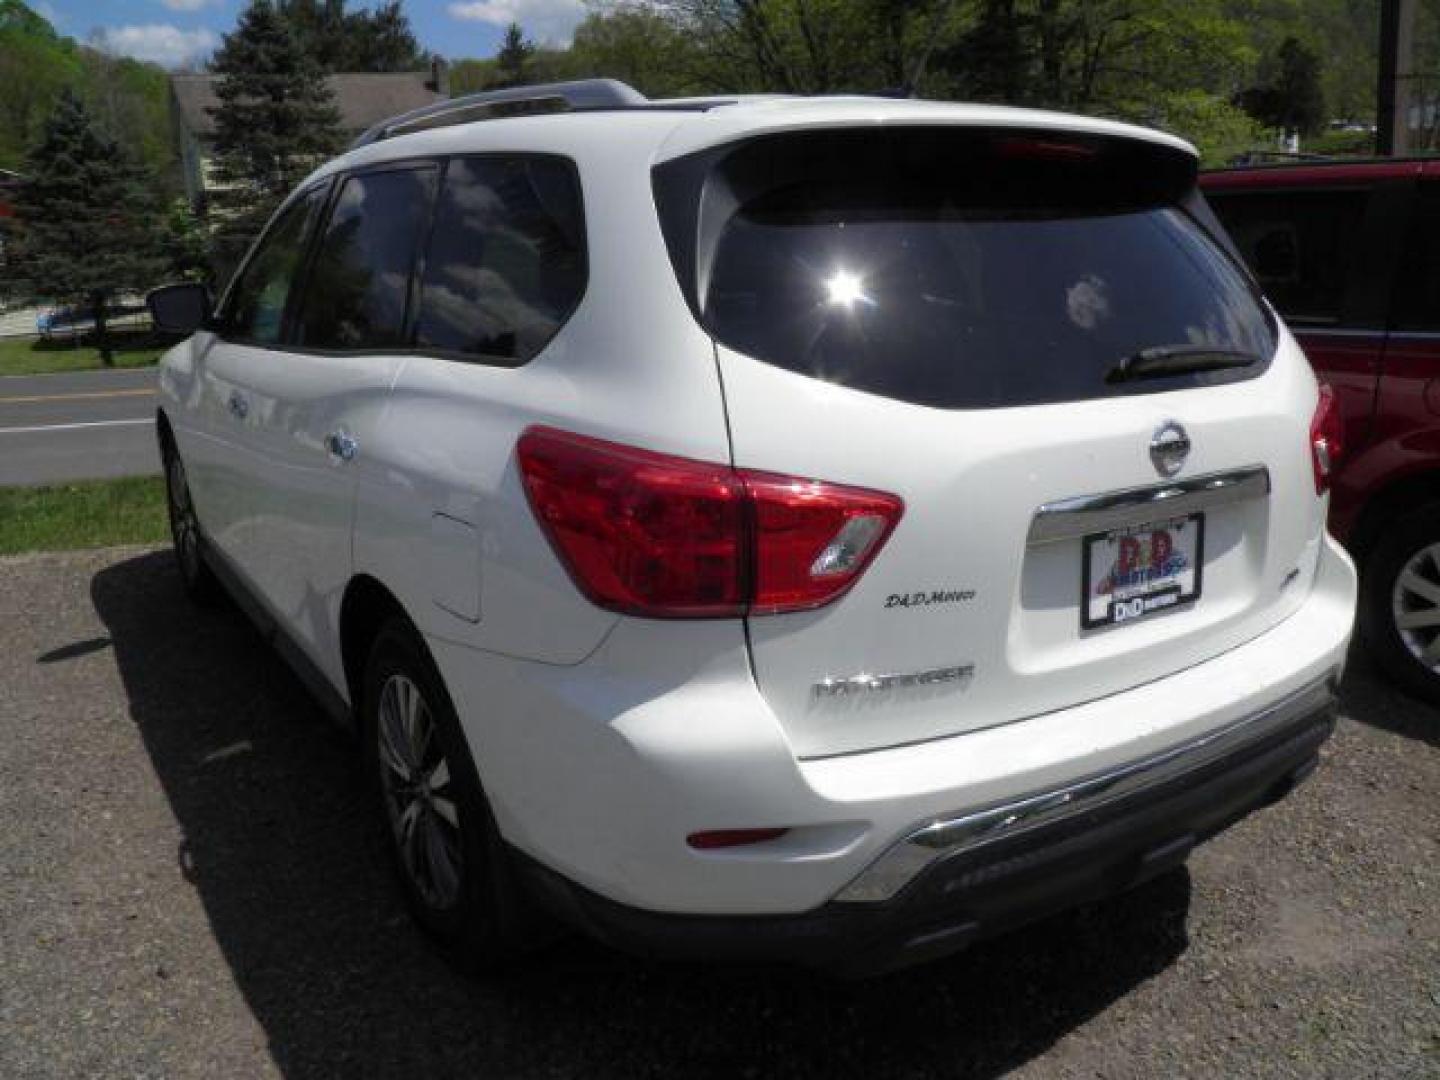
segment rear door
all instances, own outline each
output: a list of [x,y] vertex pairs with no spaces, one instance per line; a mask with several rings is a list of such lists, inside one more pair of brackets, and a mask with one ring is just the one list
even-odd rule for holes
[[1389,336],[1384,356],[1382,386],[1374,433],[1376,459],[1365,461],[1365,473],[1356,478],[1374,484],[1378,475],[1391,470],[1422,471],[1440,466],[1440,178],[1427,168],[1427,173],[1418,186],[1413,217],[1406,233],[1395,284]]
[[790,135],[754,141],[713,166],[705,187],[696,293],[698,312],[716,338],[736,465],[879,489],[902,497],[906,512],[884,550],[849,595],[813,612],[750,619],[755,676],[800,756],[817,757],[930,739],[1027,717],[1107,695],[1197,663],[1253,637],[1295,609],[1313,571],[1323,507],[1314,490],[1306,436],[1316,393],[1309,370],[1240,270],[1178,206],[1193,182],[1193,160],[1178,151],[1110,138],[915,129]]

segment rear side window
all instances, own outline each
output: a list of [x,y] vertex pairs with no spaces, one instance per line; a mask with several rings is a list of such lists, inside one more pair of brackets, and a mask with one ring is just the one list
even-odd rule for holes
[[[1137,159],[1132,145],[1115,158],[1104,142],[1010,135],[921,132],[790,137],[777,146],[751,146],[718,168],[732,206],[704,252],[707,210],[702,212],[696,294],[703,321],[721,343],[760,360],[812,377],[900,400],[943,408],[1005,407],[1159,391],[1251,377],[1263,369],[1275,347],[1274,327],[1245,275],[1177,204],[1193,182],[1193,161]],[[1254,356],[1247,365],[1134,379],[1113,379],[1116,368],[1146,349],[1211,349]]]
[[1336,326],[1345,324],[1346,284],[1350,270],[1357,265],[1368,192],[1348,189],[1243,193],[1214,192],[1206,196],[1264,290],[1283,318],[1297,326]]
[[1400,331],[1440,331],[1440,183],[1425,181],[1420,189],[1402,271],[1396,278],[1396,292],[1393,328]]
[[573,167],[560,159],[541,157],[475,157],[449,161],[420,280],[415,344],[507,364],[522,364],[538,353],[549,342],[580,301],[585,287],[584,225],[580,192]]
[[276,344],[280,339],[285,308],[315,220],[323,202],[324,186],[303,195],[280,215],[262,239],[230,289],[223,333],[228,339],[266,346]]
[[296,336],[298,344],[315,348],[372,349],[403,347],[410,281],[423,226],[429,215],[437,171],[434,167],[393,169],[356,175],[344,180],[322,234],[308,279]]

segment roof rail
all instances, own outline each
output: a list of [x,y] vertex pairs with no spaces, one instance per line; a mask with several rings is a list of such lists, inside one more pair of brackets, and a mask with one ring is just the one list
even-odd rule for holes
[[366,131],[352,143],[351,149],[412,132],[500,117],[538,113],[628,108],[648,105],[650,100],[628,85],[615,79],[597,78],[480,92],[437,102],[380,122]]

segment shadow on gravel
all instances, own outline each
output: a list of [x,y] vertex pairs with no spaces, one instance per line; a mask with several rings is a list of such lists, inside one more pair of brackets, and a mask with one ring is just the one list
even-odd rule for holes
[[1341,708],[1344,714],[1362,723],[1440,748],[1440,709],[1406,694],[1388,681],[1387,677],[1372,662],[1362,646],[1357,642],[1351,647],[1340,692]]
[[523,973],[484,981],[450,971],[407,919],[363,797],[349,739],[332,727],[279,660],[233,609],[199,613],[185,603],[166,552],[118,563],[94,577],[91,597],[111,636],[135,722],[186,838],[176,858],[206,906],[213,933],[286,1076],[806,1076],[995,1075],[1024,1062],[1170,964],[1185,948],[1191,880],[1180,870],[1114,901],[1069,913],[941,963],[866,983],[848,984],[788,971],[667,966],[633,960],[572,939],[535,958]]

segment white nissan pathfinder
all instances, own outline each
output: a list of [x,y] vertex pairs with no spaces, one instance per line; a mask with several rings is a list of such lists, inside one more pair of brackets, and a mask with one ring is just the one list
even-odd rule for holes
[[1353,566],[1324,530],[1328,479],[1340,449],[1333,399],[1246,273],[1197,191],[1195,150],[1172,136],[1101,120],[1004,108],[857,97],[649,101],[622,84],[600,80],[463,97],[382,124],[307,179],[281,207],[216,305],[198,285],[152,293],[156,324],[194,333],[163,358],[159,425],[180,574],[196,599],[226,586],[339,716],[353,718],[411,907],[428,930],[470,961],[496,963],[525,945],[537,909],[619,945],[668,954],[765,958],[864,973],[937,956],[1051,910],[1123,889],[1182,862],[1197,843],[1284,794],[1313,768],[1328,733],[1356,598]]

